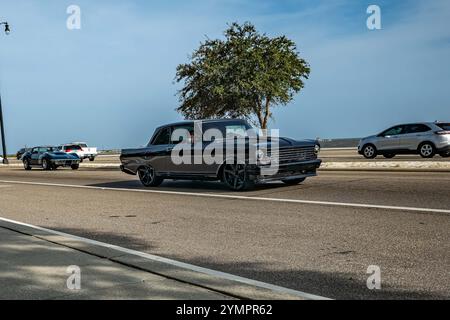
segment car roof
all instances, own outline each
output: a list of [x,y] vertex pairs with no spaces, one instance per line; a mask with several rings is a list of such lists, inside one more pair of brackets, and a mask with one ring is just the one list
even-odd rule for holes
[[246,122],[246,120],[245,119],[235,118],[236,119],[230,118],[224,118],[222,119],[205,119],[189,120],[185,120],[177,122],[165,124],[158,127],[159,128],[171,126],[180,125],[186,125],[191,124],[195,121],[200,121],[204,123],[212,123],[231,122]]
[[390,128],[398,126],[412,125],[416,125],[420,124],[425,125],[434,125],[446,123],[448,122],[439,121],[435,121],[437,122],[420,122],[402,123],[393,125],[388,128]]
[[36,146],[28,149],[39,148],[56,148],[56,146],[50,145],[42,145],[40,146]]

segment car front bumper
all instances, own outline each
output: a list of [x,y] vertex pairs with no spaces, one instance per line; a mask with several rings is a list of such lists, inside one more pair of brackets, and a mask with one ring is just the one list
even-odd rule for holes
[[281,180],[290,180],[309,177],[317,175],[316,171],[320,166],[323,160],[317,159],[315,160],[285,164],[279,165],[278,170],[274,170],[269,174],[264,174],[265,171],[270,173],[270,167],[257,166],[249,170],[249,175],[255,182],[260,183]]
[[58,166],[70,166],[75,165],[80,163],[80,160],[70,159],[71,160],[65,159],[57,159],[55,160],[51,160],[51,163]]

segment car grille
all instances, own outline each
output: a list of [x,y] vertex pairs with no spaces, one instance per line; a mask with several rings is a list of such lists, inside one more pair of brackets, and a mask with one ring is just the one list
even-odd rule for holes
[[280,148],[278,153],[272,153],[272,158],[277,157],[278,155],[279,164],[284,164],[303,161],[308,161],[317,159],[317,156],[315,152],[314,146],[310,147],[294,147]]

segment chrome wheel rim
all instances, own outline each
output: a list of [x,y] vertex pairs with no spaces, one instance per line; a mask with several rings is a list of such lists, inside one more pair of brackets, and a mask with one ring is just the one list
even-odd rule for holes
[[25,169],[27,169],[29,167],[28,162],[26,159],[23,163]]
[[426,144],[421,147],[421,154],[424,156],[429,156],[431,155],[433,151],[433,147],[431,145],[427,144]]
[[239,189],[243,187],[245,183],[246,179],[245,174],[245,165],[243,164],[230,164],[225,166],[224,171],[224,177],[225,181],[228,185],[234,189]]
[[365,146],[364,153],[367,157],[371,157],[373,156],[375,151],[373,147],[371,146],[367,146],[366,148]]
[[153,168],[149,167],[144,167],[139,169],[139,177],[141,181],[144,185],[150,185],[154,179],[155,173]]
[[48,169],[48,165],[47,160],[44,159],[42,165],[43,165],[43,169]]

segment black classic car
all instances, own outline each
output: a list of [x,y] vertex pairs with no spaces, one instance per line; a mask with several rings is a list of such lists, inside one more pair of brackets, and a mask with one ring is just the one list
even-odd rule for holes
[[[281,181],[289,185],[301,183],[308,177],[315,176],[317,170],[320,166],[321,160],[317,158],[320,146],[316,140],[305,140],[299,141],[283,137],[261,136],[245,120],[235,119],[221,119],[219,120],[186,121],[165,125],[156,129],[150,141],[146,147],[134,149],[122,149],[120,158],[122,171],[129,174],[138,175],[144,186],[157,186],[162,183],[164,179],[211,180],[220,180],[227,184],[230,189],[238,191],[251,188],[255,183],[274,181]],[[184,135],[179,135],[180,130],[189,133]],[[237,150],[243,150],[242,155],[238,154]],[[188,161],[179,161],[180,157]],[[212,155],[215,161],[210,161]],[[249,135],[252,131],[256,134]],[[229,152],[231,146],[233,151]],[[208,160],[205,154],[209,155]]]
[[68,154],[64,152],[59,151],[57,147],[51,146],[39,146],[31,149],[22,156],[22,159],[25,170],[31,170],[32,167],[40,167],[45,170],[53,170],[59,167],[70,167],[74,170],[77,170],[79,168],[80,158],[75,154]]

